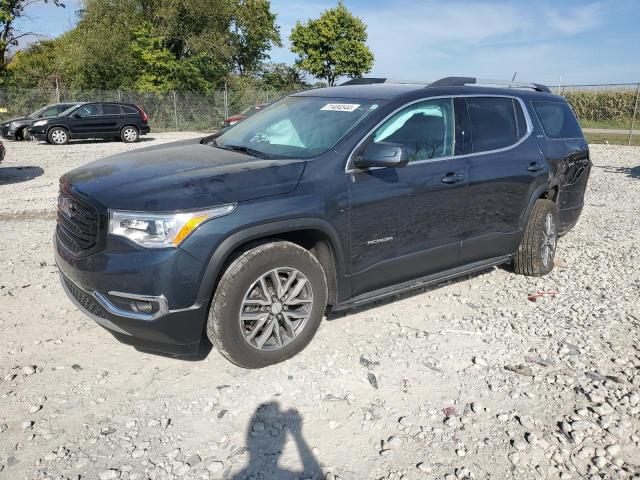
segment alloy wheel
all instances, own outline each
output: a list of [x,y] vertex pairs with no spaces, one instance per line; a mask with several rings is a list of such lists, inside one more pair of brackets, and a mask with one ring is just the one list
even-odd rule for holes
[[131,127],[129,127],[124,129],[123,134],[124,139],[128,142],[132,142],[136,140],[138,135],[136,130]]
[[276,350],[285,346],[295,339],[303,330],[310,317],[313,303],[313,294],[310,282],[303,273],[293,268],[281,267],[272,270],[262,275],[250,286],[243,299],[239,314],[240,327],[245,340],[250,346],[259,350]]
[[541,249],[541,259],[545,268],[548,268],[551,262],[553,261],[557,242],[557,236],[555,222],[552,214],[548,213],[545,219],[542,235],[543,235]]
[[67,134],[64,130],[60,129],[55,129],[51,134],[51,141],[57,144],[64,144],[67,140]]

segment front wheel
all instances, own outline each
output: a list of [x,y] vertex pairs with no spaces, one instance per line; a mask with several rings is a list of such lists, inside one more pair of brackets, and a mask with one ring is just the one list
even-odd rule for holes
[[136,127],[130,126],[125,126],[121,132],[121,140],[126,143],[134,143],[138,141],[139,137],[139,133]]
[[559,223],[559,216],[557,207],[554,202],[546,199],[540,199],[535,202],[520,245],[514,260],[514,269],[517,273],[530,276],[542,276],[548,273],[553,269],[558,237],[557,227]]
[[225,357],[237,365],[247,368],[258,368],[284,361],[303,350],[311,340],[319,327],[327,305],[327,286],[324,271],[317,259],[307,250],[293,243],[282,241],[276,241],[257,246],[241,254],[231,263],[221,278],[215,293],[209,315],[207,326],[208,337]]
[[69,135],[66,129],[59,127],[55,127],[50,129],[47,136],[49,143],[56,145],[64,145],[68,143],[69,139]]

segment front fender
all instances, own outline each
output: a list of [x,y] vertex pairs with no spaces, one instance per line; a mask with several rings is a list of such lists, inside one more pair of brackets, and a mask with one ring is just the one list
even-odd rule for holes
[[[313,230],[322,233],[330,240],[335,259],[338,287],[340,293],[347,287],[346,282],[342,281],[345,277],[344,264],[345,266],[344,254],[338,234],[332,224],[322,218],[295,218],[255,225],[231,234],[222,240],[214,250],[206,265],[198,294],[198,303],[204,304],[209,303],[223,268],[233,252],[243,245],[260,238],[273,237],[286,233],[304,230]],[[343,299],[347,293],[337,295]]]

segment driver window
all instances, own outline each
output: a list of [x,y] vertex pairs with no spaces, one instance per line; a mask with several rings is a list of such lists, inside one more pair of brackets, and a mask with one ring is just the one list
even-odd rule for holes
[[407,151],[410,162],[449,156],[453,156],[455,143],[455,132],[453,98],[428,100],[414,104],[402,110],[387,120],[373,135],[373,142],[385,142],[403,145]]

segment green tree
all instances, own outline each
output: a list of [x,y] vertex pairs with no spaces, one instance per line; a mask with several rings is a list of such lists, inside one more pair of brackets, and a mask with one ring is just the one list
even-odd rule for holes
[[246,76],[257,72],[263,61],[269,58],[268,52],[272,45],[282,47],[279,29],[275,22],[277,16],[271,12],[269,0],[238,0],[231,19],[229,41],[232,54],[232,65],[236,73],[241,76]]
[[298,55],[296,65],[319,79],[325,79],[330,86],[334,86],[336,79],[342,76],[357,77],[370,71],[373,65],[374,57],[366,44],[367,37],[366,26],[361,19],[351,14],[341,0],[335,8],[327,10],[316,20],[309,20],[304,24],[298,22],[291,32],[290,39],[292,45],[291,50]]
[[19,33],[15,31],[15,21],[25,16],[25,11],[26,7],[39,3],[51,3],[57,6],[64,7],[64,4],[59,0],[0,0],[0,69],[4,68],[6,64],[6,60],[7,50],[9,46],[16,46],[19,39],[25,36],[34,34],[31,32],[21,32]]
[[293,66],[288,65],[284,63],[271,63],[263,66],[261,77],[264,86],[276,90],[285,92],[310,88],[310,84],[306,82],[305,77],[298,69]]

